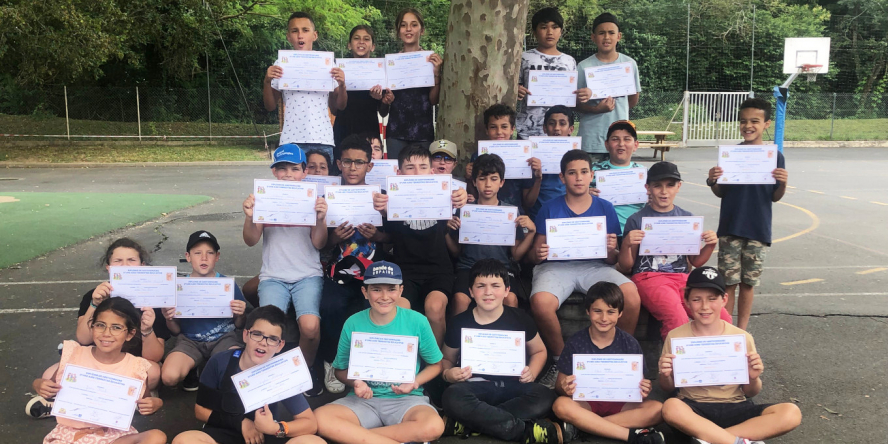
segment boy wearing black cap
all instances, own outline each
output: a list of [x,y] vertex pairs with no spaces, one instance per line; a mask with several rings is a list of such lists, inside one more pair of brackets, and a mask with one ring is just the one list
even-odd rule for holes
[[635,78],[636,94],[630,96],[614,97],[609,97],[602,99],[593,99],[583,103],[578,103],[577,108],[580,118],[578,135],[583,138],[582,143],[582,149],[593,155],[594,161],[603,161],[606,157],[605,140],[602,136],[606,134],[608,126],[615,121],[629,118],[629,110],[637,105],[641,89],[638,70],[635,60],[617,51],[617,45],[622,37],[617,19],[612,13],[602,13],[593,20],[591,38],[597,47],[597,52],[578,64],[577,69],[579,73],[578,80],[578,89],[588,88],[584,69],[616,63],[630,62]]
[[[632,156],[638,147],[636,127],[634,123],[628,120],[620,120],[609,124],[605,144],[608,154],[607,159],[594,163],[592,167],[593,171],[617,169],[642,168],[643,166],[631,160]],[[627,218],[642,208],[645,204],[636,204],[614,205],[620,224],[623,231]],[[598,195],[600,191],[596,188],[596,181],[597,177],[593,177],[592,187],[590,191],[593,195]]]
[[[702,232],[703,245],[699,254],[694,256],[674,255],[639,255],[639,247],[645,233],[642,229],[642,217],[688,217],[694,215],[673,203],[682,185],[681,176],[675,164],[668,162],[658,162],[652,166],[648,172],[646,187],[650,197],[649,202],[626,221],[623,242],[619,258],[621,269],[631,270],[631,279],[638,289],[642,305],[657,319],[662,322],[661,335],[664,339],[668,332],[688,322],[690,309],[682,303],[682,293],[692,267],[701,267],[708,261],[718,241],[716,233],[710,230]],[[730,324],[732,320],[727,310],[722,310],[719,316]]]
[[674,428],[702,442],[717,444],[748,444],[752,441],[763,440],[782,435],[796,428],[801,423],[801,413],[798,407],[793,403],[770,404],[755,404],[749,399],[757,395],[762,389],[761,375],[764,367],[751,335],[716,316],[726,305],[725,279],[714,267],[700,267],[690,273],[684,293],[684,297],[693,317],[692,321],[673,330],[666,337],[659,362],[659,383],[665,392],[671,392],[676,389],[673,377],[673,358],[671,340],[677,338],[730,335],[746,335],[749,384],[685,387],[678,388],[678,396],[665,401],[662,411],[663,420]]
[[[234,284],[234,299],[230,304],[233,318],[175,318],[176,307],[162,309],[169,331],[177,336],[176,345],[164,361],[160,376],[165,386],[175,387],[182,381],[184,391],[197,391],[199,383],[196,368],[215,354],[244,345],[236,331],[244,327],[246,304],[245,299],[239,287]],[[191,278],[219,278],[225,276],[215,271],[215,265],[220,257],[220,246],[215,236],[208,231],[200,230],[191,234],[187,243],[185,257],[192,267]]]

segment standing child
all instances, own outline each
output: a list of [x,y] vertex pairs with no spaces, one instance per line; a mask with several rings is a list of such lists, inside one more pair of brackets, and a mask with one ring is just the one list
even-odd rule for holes
[[[716,196],[722,199],[717,233],[719,238],[718,269],[724,274],[727,286],[727,311],[733,314],[736,290],[739,283],[740,289],[737,305],[737,327],[747,330],[754,294],[754,287],[759,285],[763,268],[763,263],[772,240],[772,205],[783,197],[787,186],[788,174],[783,153],[777,150],[777,168],[771,173],[777,183],[770,185],[728,185],[716,183],[724,171],[718,166],[711,168],[706,182]],[[763,145],[763,131],[771,126],[771,104],[762,98],[748,99],[741,104],[739,113],[740,131],[744,139],[743,145]]]
[[[643,168],[643,166],[633,161],[632,156],[636,151],[638,147],[637,134],[635,124],[627,120],[620,120],[609,124],[605,144],[608,154],[607,159],[593,164],[593,171],[609,170],[614,169]],[[643,203],[632,204],[614,205],[619,220],[622,231],[628,217],[640,210],[644,205]],[[596,180],[593,176],[593,187],[589,191],[597,196],[599,191],[596,187]]]
[[306,152],[307,159],[306,168],[306,175],[325,176],[329,176],[334,169],[332,167],[332,158],[324,151],[317,149],[312,149]]
[[361,137],[370,143],[372,151],[372,160],[380,160],[384,158],[384,154],[383,150],[381,137],[378,130],[365,133],[360,136]]
[[446,174],[450,175],[455,167],[458,155],[456,144],[446,139],[443,139],[432,142],[429,146],[429,150],[431,158],[431,166],[432,174]]
[[[565,194],[565,187],[557,174],[542,174],[542,162],[536,158],[531,158],[530,163],[534,177],[529,181],[533,185],[523,191],[523,206],[528,209],[528,214],[531,218],[535,218],[543,203]],[[569,108],[562,105],[556,105],[546,111],[544,119],[544,134],[551,137],[567,137],[572,135],[574,128],[574,112]]]
[[[151,363],[145,359],[137,357],[123,351],[125,347],[137,348],[140,341],[138,329],[141,322],[140,312],[128,300],[121,298],[111,298],[103,301],[92,312],[88,324],[89,330],[92,334],[92,346],[83,346],[74,341],[65,341],[58,369],[50,378],[34,380],[34,386],[38,393],[54,397],[64,385],[62,378],[68,364],[75,365],[143,381],[139,400],[135,406],[141,415],[151,415],[163,405],[162,399],[150,396],[147,386],[148,373]],[[86,422],[64,418],[57,418],[58,425],[44,438],[44,444],[72,444],[89,442],[99,444],[162,444],[166,442],[166,434],[156,429],[140,433],[132,426],[127,430],[98,426]]]
[[587,88],[586,77],[584,73],[586,68],[606,65],[616,63],[631,63],[634,74],[637,91],[635,95],[591,100],[577,106],[577,110],[580,114],[580,122],[578,134],[583,138],[582,145],[583,150],[593,155],[593,159],[597,162],[607,159],[607,152],[605,148],[605,135],[610,124],[618,120],[625,120],[629,118],[629,110],[637,105],[641,89],[638,70],[635,60],[617,51],[617,45],[622,37],[617,19],[612,13],[602,13],[593,20],[591,38],[597,48],[597,52],[578,64],[578,88]]
[[684,295],[685,301],[692,312],[693,320],[671,331],[665,340],[659,363],[659,382],[664,391],[672,392],[675,388],[671,339],[680,338],[731,335],[746,335],[749,384],[736,385],[685,387],[678,388],[678,396],[663,403],[662,417],[670,426],[696,439],[698,443],[727,444],[748,444],[782,435],[798,427],[801,421],[801,412],[794,403],[766,404],[754,404],[751,398],[760,393],[762,386],[761,376],[764,367],[751,335],[714,315],[724,309],[726,299],[724,278],[714,267],[700,267],[690,273]]
[[[486,140],[511,140],[515,130],[516,112],[512,107],[502,104],[493,104],[484,111],[483,116],[486,134]],[[518,206],[520,214],[526,213],[523,203],[522,192],[524,188],[529,187],[531,181],[523,179],[513,179],[506,182],[502,176],[503,184],[497,195],[498,200],[508,205]],[[465,177],[469,193],[473,196],[478,196],[478,190],[474,187],[473,162],[478,158],[477,151],[471,156],[472,161],[465,166],[466,173]],[[528,164],[532,166],[532,159],[528,159]]]

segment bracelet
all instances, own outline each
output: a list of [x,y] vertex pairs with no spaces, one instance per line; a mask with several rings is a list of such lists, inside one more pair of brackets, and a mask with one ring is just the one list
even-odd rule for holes
[[97,309],[97,306],[91,299],[90,302],[90,306],[95,309],[96,307]]
[[149,331],[148,333],[142,332],[141,333],[143,337],[146,337],[151,335],[154,331],[153,326]]

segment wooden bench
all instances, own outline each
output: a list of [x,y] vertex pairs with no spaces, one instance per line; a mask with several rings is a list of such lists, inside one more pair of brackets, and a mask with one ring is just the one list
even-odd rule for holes
[[670,151],[670,149],[681,145],[678,143],[667,143],[665,142],[661,143],[657,143],[639,142],[639,148],[651,148],[654,150],[653,157],[656,158],[658,150],[660,153],[660,160],[665,162],[665,152]]

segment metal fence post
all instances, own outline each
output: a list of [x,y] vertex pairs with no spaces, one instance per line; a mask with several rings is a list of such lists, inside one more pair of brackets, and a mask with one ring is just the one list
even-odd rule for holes
[[210,68],[208,56],[208,52],[205,52],[205,56],[207,73],[207,86],[208,108],[209,137],[210,141],[212,138],[212,112],[210,82],[210,71],[209,73]]
[[67,89],[65,85],[64,87],[64,100],[65,104],[66,124],[66,128],[67,140],[71,141],[70,140],[70,135],[69,114],[68,106],[67,93]]
[[137,118],[138,130],[139,140],[141,143],[142,139],[141,125],[140,116],[140,111],[139,90],[137,86],[135,89],[136,90]]
[[834,125],[835,115],[836,99],[837,93],[834,92],[833,95],[832,107],[831,116],[831,124],[830,135],[829,140],[833,140],[833,135]]
[[687,145],[689,125],[689,109],[690,105],[689,100],[689,91],[684,91],[683,104],[684,102],[683,117],[682,140],[683,144]]

